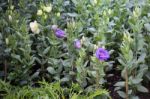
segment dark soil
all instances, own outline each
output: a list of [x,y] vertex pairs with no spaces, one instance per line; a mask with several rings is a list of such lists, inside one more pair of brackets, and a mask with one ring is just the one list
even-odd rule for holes
[[108,75],[106,78],[108,83],[107,83],[106,87],[110,92],[110,96],[111,94],[112,99],[121,99],[119,95],[118,95],[116,91],[114,91],[115,87],[114,84],[117,83],[117,82],[122,80],[121,75],[121,71],[117,70],[116,70],[115,66],[111,71],[107,72],[107,76]]

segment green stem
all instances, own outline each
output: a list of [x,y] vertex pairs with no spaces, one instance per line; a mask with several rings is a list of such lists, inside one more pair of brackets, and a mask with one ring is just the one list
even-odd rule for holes
[[129,90],[128,86],[129,88],[128,83],[128,72],[126,68],[125,77],[125,81],[126,93],[126,99],[130,99],[128,97],[128,88]]
[[96,80],[96,84],[97,90],[100,86],[99,83],[100,79],[100,75],[99,70],[97,70]]

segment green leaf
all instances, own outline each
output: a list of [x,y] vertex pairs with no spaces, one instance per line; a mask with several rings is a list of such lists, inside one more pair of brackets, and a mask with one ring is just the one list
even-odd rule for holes
[[78,96],[75,92],[71,98],[72,99],[78,99]]
[[121,72],[121,77],[125,79],[126,68],[124,68]]
[[37,57],[35,57],[35,60],[40,64],[42,64],[41,60]]
[[62,82],[66,82],[70,80],[69,79],[68,77],[65,77],[61,79]]
[[14,58],[16,59],[20,62],[22,62],[20,56],[21,55],[17,55],[12,53],[11,55],[13,59]]
[[[109,91],[102,89],[104,90],[97,90],[89,96],[89,99],[95,99],[96,96],[101,96],[106,95],[107,97],[109,93],[107,92]],[[103,98],[102,97],[102,99],[103,99]],[[104,97],[104,99],[105,99],[105,98]],[[106,97],[106,99],[107,99],[107,98]]]
[[137,88],[138,91],[143,92],[148,92],[148,89],[141,85],[138,85]]
[[120,59],[118,59],[118,60],[121,64],[122,65],[125,67],[126,67],[126,64]]
[[123,98],[127,97],[126,96],[125,92],[121,91],[117,91],[117,92],[119,95],[120,96]]
[[128,90],[128,95],[132,94],[132,90]]
[[150,79],[150,72],[148,72],[147,71],[146,76],[148,79],[149,81]]
[[55,74],[56,72],[54,68],[52,67],[48,67],[47,70],[50,74]]
[[88,28],[86,29],[91,32],[95,32],[97,30],[93,27]]
[[35,57],[33,57],[31,61],[30,59],[29,65],[32,65],[35,61]]
[[68,16],[73,17],[77,17],[79,15],[76,13],[67,13]]
[[39,76],[39,71],[35,72],[31,77],[31,79],[35,78]]
[[131,99],[139,99],[139,97],[137,96],[131,96]]
[[146,53],[144,53],[138,58],[137,62],[140,63],[145,61]]
[[47,54],[50,49],[50,47],[47,47],[43,52],[44,55]]
[[125,82],[123,81],[119,81],[121,82],[117,82],[114,86],[124,87],[125,86]]
[[146,29],[146,30],[150,32],[150,24],[149,23],[145,23],[147,24],[144,24],[144,26]]
[[72,1],[75,5],[78,4],[77,0],[72,0]]
[[138,84],[144,79],[138,78],[132,78],[131,81],[133,84]]
[[115,87],[114,91],[120,90],[122,88],[120,87]]

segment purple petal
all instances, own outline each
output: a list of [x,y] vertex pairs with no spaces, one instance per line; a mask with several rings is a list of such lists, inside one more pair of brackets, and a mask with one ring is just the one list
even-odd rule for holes
[[98,48],[96,51],[96,56],[99,60],[103,61],[107,60],[110,56],[108,51],[102,48]]
[[64,38],[65,36],[65,32],[64,31],[60,29],[56,29],[55,32],[56,37],[60,38]]
[[75,48],[80,49],[81,48],[81,44],[80,40],[75,40],[74,43]]

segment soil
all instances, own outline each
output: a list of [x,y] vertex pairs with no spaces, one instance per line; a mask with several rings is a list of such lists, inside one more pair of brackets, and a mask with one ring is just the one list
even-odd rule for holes
[[112,99],[121,99],[121,98],[117,93],[117,91],[114,91],[115,87],[114,84],[117,83],[117,82],[122,80],[121,75],[121,71],[117,70],[116,69],[116,68],[113,69],[105,74],[109,75],[106,77],[108,83],[107,83],[106,87],[110,92],[110,96],[111,94]]

